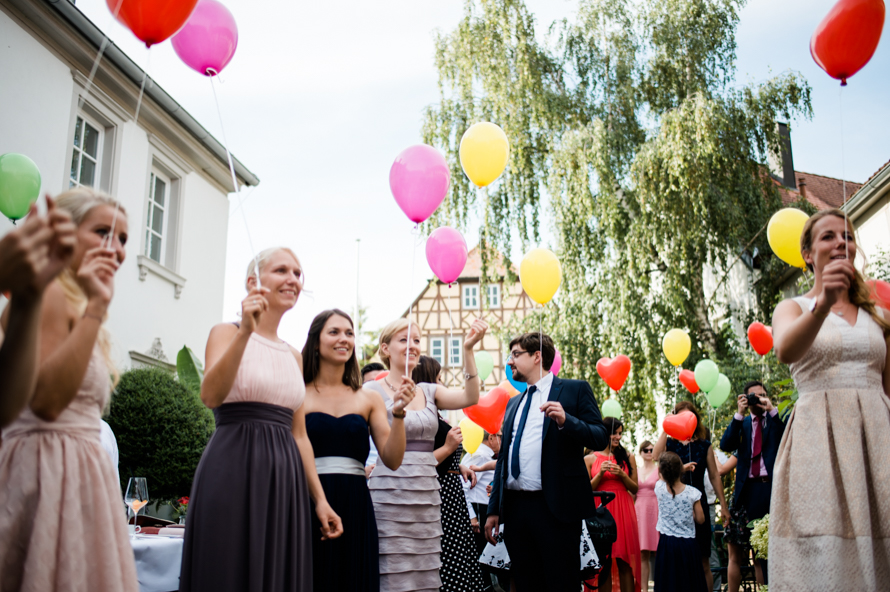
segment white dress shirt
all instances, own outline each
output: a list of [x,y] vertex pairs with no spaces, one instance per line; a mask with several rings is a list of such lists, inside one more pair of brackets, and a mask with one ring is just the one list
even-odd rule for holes
[[119,451],[116,438],[110,425],[104,420],[100,420],[100,443],[103,448],[108,454],[112,462],[117,480],[118,485],[120,488],[119,463]]
[[541,465],[542,461],[543,427],[545,415],[539,408],[547,401],[553,380],[553,375],[548,372],[543,378],[536,383],[536,389],[533,394],[520,445],[519,454],[520,473],[519,477],[514,479],[511,472],[511,461],[524,406],[526,402],[527,393],[522,396],[513,421],[511,443],[505,465],[507,472],[507,489],[526,491],[542,491]]
[[[489,497],[486,491],[486,486],[493,482],[495,470],[476,472],[477,482],[476,486],[471,488],[469,481],[463,481],[464,494],[468,502],[488,505],[489,501]],[[472,465],[480,466],[492,460],[494,456],[494,451],[484,443],[479,445],[475,453],[465,455],[460,464],[469,468]]]

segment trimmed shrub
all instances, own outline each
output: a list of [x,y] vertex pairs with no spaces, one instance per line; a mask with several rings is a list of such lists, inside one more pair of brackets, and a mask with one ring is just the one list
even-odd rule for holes
[[112,398],[108,422],[117,437],[119,452],[119,468],[124,491],[131,476],[146,477],[151,501],[170,501],[190,494],[193,476],[204,449],[215,428],[213,413],[204,406],[199,397],[177,381],[169,372],[156,368],[141,368],[128,371],[123,374]]

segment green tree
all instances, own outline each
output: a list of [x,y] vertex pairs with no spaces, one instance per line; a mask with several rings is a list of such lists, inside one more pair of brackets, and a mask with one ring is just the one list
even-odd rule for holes
[[[661,338],[669,328],[688,329],[694,345],[686,368],[705,356],[714,359],[727,374],[741,374],[743,342],[727,326],[733,316],[742,323],[740,312],[729,310],[705,283],[705,270],[724,275],[744,250],[766,254],[755,284],[758,320],[767,321],[778,298],[778,278],[787,267],[771,255],[764,229],[771,214],[782,205],[777,188],[764,166],[769,153],[780,150],[776,121],[811,116],[810,88],[799,74],[787,73],[758,84],[735,85],[735,37],[741,0],[581,0],[575,18],[551,25],[547,42],[539,41],[533,16],[521,0],[469,0],[457,29],[438,37],[436,55],[441,95],[439,104],[428,108],[423,128],[424,141],[444,148],[452,168],[453,189],[429,226],[447,222],[465,226],[474,210],[478,212],[482,252],[509,253],[517,235],[524,249],[539,241],[543,207],[552,210],[556,251],[563,266],[563,288],[543,320],[567,359],[566,376],[589,379],[603,397],[609,393],[594,371],[597,358],[625,353],[635,365],[620,398],[628,420],[655,420],[654,392],[676,397],[675,374],[661,353]],[[468,126],[481,119],[499,123],[511,141],[511,155],[505,175],[490,193],[473,189],[459,168],[459,140]],[[526,325],[537,329],[541,318],[532,314]]]

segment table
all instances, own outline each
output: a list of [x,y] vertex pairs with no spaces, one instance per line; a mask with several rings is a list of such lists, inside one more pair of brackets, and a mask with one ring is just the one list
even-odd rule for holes
[[153,535],[139,535],[129,538],[133,549],[140,592],[173,592],[179,590],[179,581],[181,562],[184,542],[182,537],[168,537]]

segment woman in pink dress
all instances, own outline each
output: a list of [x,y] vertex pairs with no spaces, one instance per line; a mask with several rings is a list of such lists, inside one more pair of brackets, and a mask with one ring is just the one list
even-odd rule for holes
[[650,557],[657,549],[659,535],[656,529],[658,518],[658,504],[654,489],[659,477],[658,467],[653,458],[654,445],[646,439],[639,447],[639,451],[644,463],[639,469],[638,488],[635,506],[638,521],[641,556],[641,585],[648,587],[649,575]]
[[592,489],[596,491],[607,491],[615,493],[615,499],[607,506],[617,525],[617,539],[612,548],[611,562],[602,560],[603,568],[597,578],[599,592],[610,592],[616,587],[622,592],[641,592],[641,576],[640,545],[636,512],[631,495],[638,491],[636,463],[620,443],[624,425],[615,417],[607,417],[602,420],[604,425],[611,434],[609,446],[603,451],[593,452],[585,457],[591,479]]
[[118,377],[110,358],[109,336],[102,326],[114,292],[114,276],[124,258],[128,227],[125,212],[112,198],[84,187],[60,195],[55,206],[70,213],[77,227],[75,252],[66,270],[45,289],[40,330],[40,358],[37,382],[26,409],[3,431],[3,444],[0,450],[0,590],[34,592],[136,592],[138,588],[133,552],[129,542],[121,492],[110,457],[100,445],[101,415],[111,397],[112,383]]

